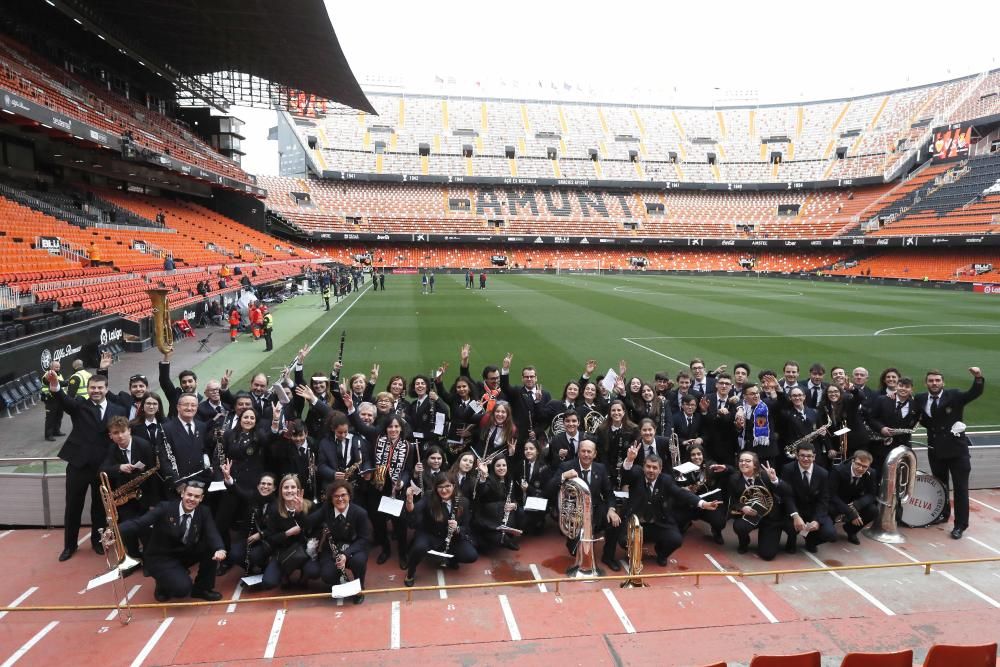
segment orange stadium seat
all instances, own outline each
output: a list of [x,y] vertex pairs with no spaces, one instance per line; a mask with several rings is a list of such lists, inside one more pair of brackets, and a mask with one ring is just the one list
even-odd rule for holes
[[849,653],[844,656],[840,667],[912,667],[913,652],[910,648],[902,651],[889,653]]
[[946,645],[935,645],[930,648],[923,663],[923,667],[995,667],[997,654],[997,642],[986,645],[968,646]]
[[821,667],[821,655],[819,651],[791,655],[755,655],[750,662],[750,667]]

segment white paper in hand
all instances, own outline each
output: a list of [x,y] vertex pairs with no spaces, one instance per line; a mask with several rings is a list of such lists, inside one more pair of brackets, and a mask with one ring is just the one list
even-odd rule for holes
[[545,511],[547,508],[547,499],[533,496],[530,496],[525,499],[525,510],[530,511]]
[[478,415],[483,412],[483,408],[480,402],[476,400],[472,400],[468,402],[468,407],[470,407],[476,415]]
[[834,432],[833,435],[838,436],[840,436],[848,433],[852,430],[848,427],[844,427]]
[[271,389],[273,393],[279,400],[279,404],[283,406],[288,404],[290,401],[290,397],[287,391],[280,382],[275,382]]
[[401,514],[404,506],[404,501],[384,496],[382,496],[379,504],[378,511],[398,518]]
[[225,491],[227,487],[223,481],[212,481],[208,488],[209,493],[220,491]]
[[355,579],[346,583],[332,586],[331,591],[331,597],[334,599],[338,599],[352,597],[361,593],[362,590],[360,580]]
[[689,461],[681,464],[672,468],[680,474],[683,475],[699,470],[699,466]]
[[618,379],[618,374],[612,369],[610,367],[602,380],[601,385],[608,393],[612,392]]
[[445,431],[444,429],[445,425],[445,412],[437,412],[435,415],[435,421],[433,431],[436,435],[443,435]]

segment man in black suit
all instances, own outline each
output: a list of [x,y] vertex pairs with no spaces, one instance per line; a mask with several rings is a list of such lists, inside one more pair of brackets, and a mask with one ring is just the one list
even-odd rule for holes
[[563,415],[564,432],[554,436],[548,444],[548,464],[553,467],[559,467],[563,462],[571,460],[577,456],[579,446],[586,435],[580,432],[579,427],[580,420],[577,411],[566,411]]
[[[611,485],[607,470],[603,464],[595,462],[597,447],[594,441],[585,439],[580,444],[577,458],[563,462],[559,469],[559,474],[553,475],[549,481],[547,492],[549,497],[556,497],[562,482],[578,477],[588,484],[591,495],[593,534],[604,531],[604,543],[601,561],[613,571],[621,571],[621,566],[615,559],[615,555],[621,523],[621,515]],[[567,546],[572,554],[578,546],[576,540],[567,539]]]
[[804,443],[798,446],[796,454],[798,460],[787,463],[782,469],[781,477],[791,489],[786,498],[788,519],[784,530],[787,534],[786,553],[796,553],[797,534],[808,529],[808,533],[805,539],[806,550],[812,553],[816,552],[819,543],[836,541],[836,532],[828,512],[829,500],[829,483],[827,470],[815,464],[816,455],[813,443]]
[[165,399],[169,406],[169,417],[177,417],[177,402],[180,396],[185,393],[191,393],[196,395],[197,402],[203,401],[203,396],[197,393],[197,375],[191,370],[182,370],[178,377],[180,386],[175,386],[170,376],[171,369],[170,362],[174,347],[170,346],[163,356],[163,360],[159,362],[159,383]]
[[691,447],[704,444],[702,415],[697,411],[698,399],[690,394],[683,398],[682,412],[673,416],[673,433],[677,435],[680,446],[680,456],[682,463],[689,460],[688,452]]
[[[114,491],[145,474],[155,466],[157,459],[153,447],[147,440],[132,436],[128,420],[121,416],[114,416],[109,422],[108,431],[113,444],[109,449],[100,471],[107,475]],[[160,501],[159,481],[154,474],[150,476],[136,489],[132,499],[117,507],[119,521],[139,516]],[[123,539],[128,554],[136,559],[140,559],[139,541],[148,542],[148,535],[141,532]]]
[[783,378],[778,384],[786,394],[790,393],[793,388],[799,387],[803,384],[799,380],[800,370],[799,365],[796,361],[788,360],[783,364]]
[[[143,374],[134,374],[129,379],[129,392],[121,391],[116,393],[108,391],[107,400],[117,403],[128,410],[127,418],[131,421],[142,414],[141,405],[142,400],[148,392],[149,384],[148,378]],[[109,376],[102,358],[102,363],[98,372]],[[110,366],[110,355],[107,362]]]
[[690,393],[693,393],[699,397],[709,395],[715,391],[715,378],[706,374],[706,368],[702,359],[698,358],[693,358],[689,365],[691,373],[691,384]]
[[[962,427],[955,424],[962,422],[965,405],[983,394],[985,381],[979,367],[970,367],[969,371],[974,378],[972,386],[965,392],[955,389],[944,389],[945,384],[941,372],[936,370],[927,371],[925,380],[928,392],[917,395],[914,403],[921,422],[927,430],[928,444],[928,459],[933,475],[944,485],[947,497],[950,475],[953,487],[955,516],[951,538],[959,539],[968,527],[969,513],[969,477],[971,469],[969,449],[970,442]],[[946,503],[944,512],[937,522],[947,521],[951,511],[951,503]]]
[[[164,479],[169,487],[176,488],[188,480],[197,479],[206,483],[211,482],[211,457],[215,455],[211,448],[211,430],[206,424],[195,419],[198,407],[198,397],[191,393],[184,393],[177,399],[176,406],[178,414],[164,423],[162,428],[164,435],[164,451],[159,453],[160,459],[164,466]],[[170,455],[166,451],[166,447],[170,447]]]
[[893,433],[897,429],[913,430],[919,422],[921,416],[913,401],[913,380],[907,377],[903,377],[898,380],[895,398],[885,395],[878,396],[872,404],[867,416],[868,424],[873,432],[882,437],[883,441],[877,444],[872,453],[874,473],[877,478],[881,476],[885,459],[892,449],[900,445],[911,447],[912,434],[906,433]]
[[641,468],[634,466],[639,447],[632,446],[623,465],[623,470],[629,471],[629,498],[626,521],[633,515],[638,516],[643,529],[643,542],[654,542],[657,565],[666,566],[670,555],[681,546],[683,537],[678,527],[674,513],[675,502],[680,508],[715,510],[721,501],[706,501],[686,489],[679,487],[670,475],[662,474],[664,460],[655,455],[646,457]]
[[[786,393],[779,391],[777,395],[777,407],[779,414],[778,422],[780,430],[779,442],[782,453],[786,452],[789,446],[819,428],[817,411],[807,406],[804,391],[801,387],[796,385]],[[820,463],[826,467],[826,457],[822,456]],[[779,460],[786,462],[790,460],[779,455]]]
[[551,401],[551,394],[542,388],[537,379],[537,370],[532,366],[527,366],[522,369],[522,385],[510,385],[510,365],[514,355],[506,354],[501,371],[500,385],[501,391],[509,397],[518,434],[518,442],[519,446],[532,437],[536,439],[543,434],[546,425],[543,423],[542,408]]
[[731,466],[735,460],[737,443],[734,421],[735,403],[729,401],[734,379],[727,373],[720,373],[716,378],[716,392],[704,398],[702,402],[702,410],[707,458],[711,461]]
[[[217,380],[213,379],[208,381],[205,387],[205,399],[198,404],[196,415],[196,420],[206,423],[210,423],[219,418],[218,415],[223,415],[222,419],[224,419],[226,414],[230,412],[232,408],[232,404],[224,401],[222,395],[222,390],[221,383]],[[258,419],[262,418],[258,411]],[[227,396],[231,397],[230,393],[226,392]]]
[[106,518],[99,491],[99,469],[112,443],[108,434],[107,425],[114,416],[126,416],[126,409],[107,400],[107,377],[98,373],[89,378],[87,386],[89,398],[76,397],[72,399],[64,393],[54,372],[49,371],[46,376],[53,399],[59,401],[65,413],[70,415],[73,428],[57,456],[67,462],[66,475],[66,501],[64,517],[64,548],[59,557],[59,561],[67,561],[77,549],[82,514],[88,487],[91,495],[91,542],[95,552],[104,554],[98,531],[106,526]]
[[820,363],[815,363],[810,366],[809,373],[809,380],[803,383],[800,382],[805,393],[805,406],[815,409],[826,394],[826,390],[829,385],[824,381],[825,373],[825,367]]
[[693,387],[693,379],[691,375],[688,371],[680,371],[676,377],[675,387],[667,392],[667,402],[670,407],[671,413],[678,413],[682,411],[684,397],[688,395],[694,395],[700,399],[703,395]]
[[[226,556],[222,541],[209,510],[201,504],[205,494],[204,484],[191,481],[184,486],[180,500],[166,500],[158,504],[141,516],[121,523],[120,530],[124,536],[151,527],[150,539],[144,551],[144,570],[157,581],[154,596],[158,603],[189,596],[209,601],[219,600],[223,596],[214,587],[217,566]],[[187,570],[196,563],[200,566],[193,584]]]
[[857,450],[851,460],[845,461],[833,467],[829,475],[830,502],[834,517],[843,516],[844,520],[843,525],[849,542],[856,545],[861,544],[857,534],[865,526],[874,521],[878,513],[877,495],[878,491],[877,479],[871,469],[872,455],[864,450]]

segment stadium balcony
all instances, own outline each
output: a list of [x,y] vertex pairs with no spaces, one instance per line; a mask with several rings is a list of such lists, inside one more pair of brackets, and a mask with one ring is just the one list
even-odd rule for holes
[[891,253],[879,253],[858,259],[856,265],[849,267],[837,266],[823,272],[834,275],[855,276],[869,275],[887,278],[906,279],[917,281],[928,280],[970,282],[997,282],[1000,277],[1000,271],[993,269],[980,274],[974,269],[975,264],[988,265],[1000,268],[1000,251],[990,251],[910,250]]
[[251,177],[234,162],[220,154],[180,125],[164,116],[135,102],[122,98],[86,79],[54,66],[21,45],[9,36],[0,36],[0,87],[22,96],[54,111],[89,124],[117,138],[129,131],[135,143],[146,149],[171,156],[183,162],[247,183],[253,182]]

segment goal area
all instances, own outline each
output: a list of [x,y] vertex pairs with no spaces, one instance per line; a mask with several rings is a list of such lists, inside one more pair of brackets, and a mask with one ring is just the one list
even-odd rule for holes
[[561,259],[557,261],[555,266],[557,275],[573,274],[574,275],[600,275],[607,271],[602,265],[602,261],[598,259],[581,259]]

